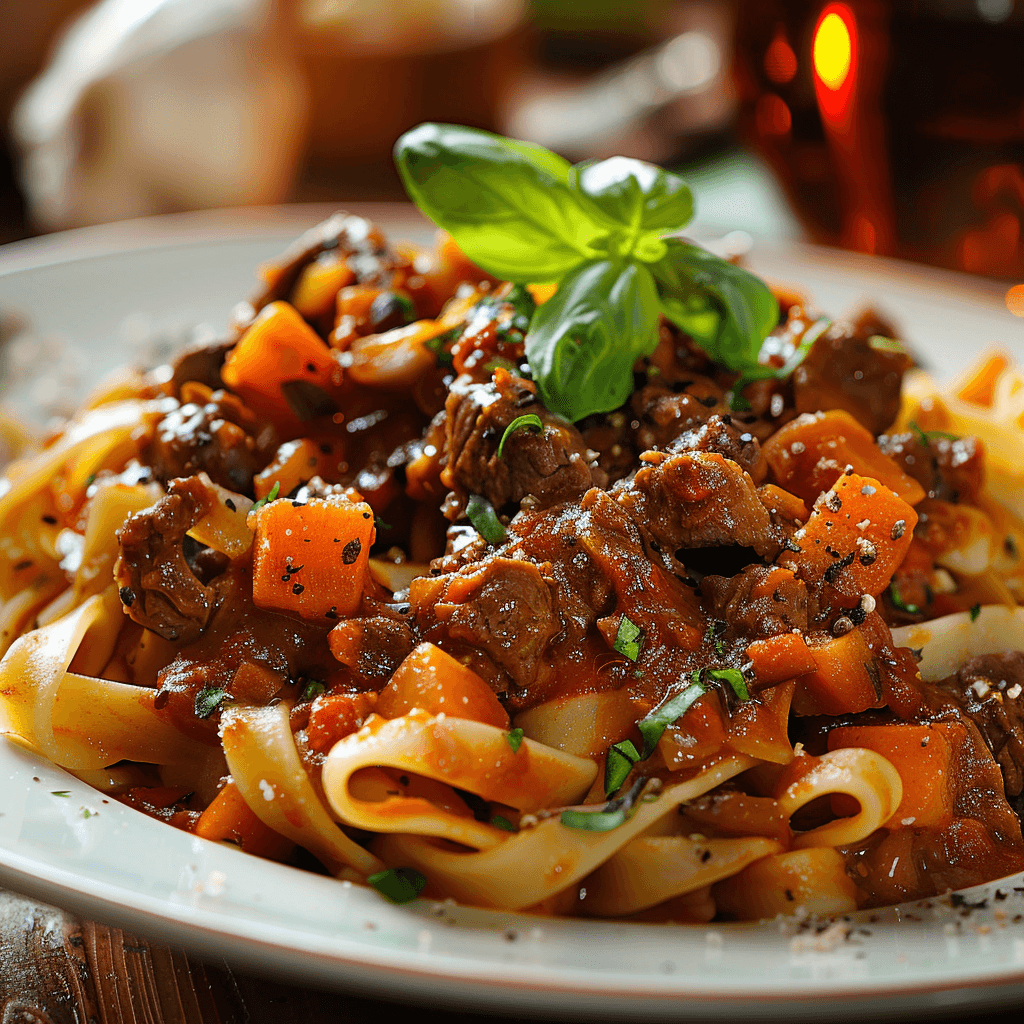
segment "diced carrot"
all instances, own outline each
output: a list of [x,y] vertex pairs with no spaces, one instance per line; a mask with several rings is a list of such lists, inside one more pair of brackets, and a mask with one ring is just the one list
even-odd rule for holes
[[786,490],[773,484],[765,484],[757,488],[758,498],[770,514],[798,523],[805,523],[810,514],[806,505],[800,498]]
[[832,729],[828,737],[829,750],[853,747],[866,748],[881,754],[894,765],[903,783],[903,797],[895,812],[886,824],[888,828],[912,827],[942,829],[952,822],[954,809],[955,751],[962,749],[966,742],[965,727],[960,722],[939,722],[922,725],[906,723],[876,726],[851,726]]
[[859,712],[884,705],[884,696],[868,638],[862,629],[856,628],[841,637],[833,637],[826,634],[810,634],[807,647],[815,662],[815,670],[798,678],[793,700],[793,713],[797,715],[834,715]]
[[313,320],[332,312],[339,291],[355,279],[355,274],[336,250],[328,250],[304,267],[292,291],[292,304],[308,320]]
[[315,386],[330,394],[340,379],[340,370],[330,349],[289,303],[279,301],[271,303],[262,310],[227,356],[221,374],[224,383],[242,397],[255,413],[270,419],[285,432],[295,432],[302,421],[289,404],[282,386],[298,383]]
[[253,574],[253,600],[261,608],[295,613],[307,619],[326,620],[352,615],[360,604],[366,579],[369,551],[375,536],[373,511],[368,504],[350,502],[345,496],[333,495],[301,504],[280,500],[268,503],[254,512],[255,532]]
[[884,590],[908,550],[918,518],[913,508],[878,480],[852,473],[841,476],[830,491],[817,502],[809,520],[793,537],[799,552],[782,552],[779,563],[792,567],[799,577],[809,582],[823,581],[848,598],[855,599],[865,594],[876,596]]
[[325,694],[316,698],[310,711],[306,735],[310,748],[318,752],[327,752],[341,739],[359,729],[377,707],[377,693],[368,692],[355,694]]
[[764,444],[762,450],[779,486],[812,503],[820,493],[829,489],[850,465],[856,473],[879,481],[912,505],[925,498],[924,488],[878,448],[871,433],[848,412],[837,409],[801,416],[781,428]]
[[955,393],[961,400],[987,408],[993,406],[996,382],[1009,364],[1009,358],[1003,353],[994,352],[985,361],[971,370],[967,378],[958,385]]
[[767,688],[779,683],[815,671],[817,664],[802,635],[789,633],[751,642],[746,649],[746,656],[751,661],[757,689]]
[[277,483],[280,496],[288,495],[297,487],[318,475],[329,481],[337,478],[339,465],[343,458],[343,448],[340,439],[315,440],[309,436],[284,443],[278,448],[272,461],[253,479],[257,500],[266,497]]
[[203,811],[194,828],[195,835],[213,841],[228,841],[238,844],[245,852],[275,860],[282,860],[289,855],[295,844],[271,829],[258,818],[247,805],[233,782],[228,781],[207,808]]
[[403,715],[417,707],[432,714],[442,713],[455,718],[475,720],[504,729],[509,728],[509,717],[492,690],[480,676],[434,644],[422,643],[405,658],[380,694],[377,710],[384,717],[393,718]]

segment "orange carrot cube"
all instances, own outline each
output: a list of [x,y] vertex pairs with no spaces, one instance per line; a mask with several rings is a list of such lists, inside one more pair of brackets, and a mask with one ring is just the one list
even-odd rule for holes
[[300,504],[285,500],[273,501],[258,509],[253,515],[255,531],[253,550],[253,596],[255,604],[262,608],[293,613],[307,619],[328,621],[354,614],[360,605],[367,573],[369,552],[375,536],[373,511],[367,503],[350,501],[345,496],[334,495]]

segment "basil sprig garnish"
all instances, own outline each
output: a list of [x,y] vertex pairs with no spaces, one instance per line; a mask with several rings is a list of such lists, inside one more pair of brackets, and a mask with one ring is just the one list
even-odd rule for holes
[[404,134],[395,145],[395,160],[408,194],[431,220],[449,232],[469,258],[493,276],[518,283],[558,283],[558,292],[534,312],[526,339],[526,355],[543,404],[571,421],[620,407],[633,389],[632,365],[657,347],[659,312],[681,325],[712,358],[741,373],[757,368],[761,343],[778,320],[778,306],[768,287],[755,276],[689,243],[666,237],[682,230],[693,217],[693,198],[684,180],[651,164],[621,157],[574,166],[543,147],[460,126],[427,123]]

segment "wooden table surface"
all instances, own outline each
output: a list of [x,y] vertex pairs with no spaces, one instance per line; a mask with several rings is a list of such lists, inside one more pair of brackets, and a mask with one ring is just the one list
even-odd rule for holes
[[[150,942],[116,928],[92,922],[14,894],[0,891],[0,1024],[263,1024],[332,1024],[358,1020],[384,1024],[394,1017],[414,1013],[421,1024],[496,1024],[517,1019],[454,1011],[438,1007],[409,1008],[368,998],[296,987],[241,974],[224,963],[200,962],[181,951]],[[997,1024],[1020,1024],[1023,1010],[1019,1009],[969,1018]]]

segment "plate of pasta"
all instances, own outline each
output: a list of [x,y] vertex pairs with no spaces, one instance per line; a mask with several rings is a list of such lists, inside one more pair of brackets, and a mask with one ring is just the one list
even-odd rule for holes
[[[1022,331],[995,289],[948,275],[804,247],[756,244],[742,262],[684,237],[694,200],[678,176],[622,157],[574,167],[541,148],[457,126],[423,125],[399,139],[395,157],[412,200],[442,231],[435,237],[407,210],[333,212],[284,245],[302,210],[243,229],[223,216],[156,223],[144,245],[96,247],[95,233],[9,249],[0,302],[90,339],[94,375],[125,360],[109,319],[176,306],[224,325],[161,359],[107,375],[41,438],[9,418],[1,425],[12,456],[0,486],[0,763],[9,776],[0,821],[0,877],[11,887],[247,966],[324,985],[499,1011],[720,1018],[770,1013],[806,1019],[843,1011],[993,1005],[1018,999],[1024,969],[1024,508]],[[97,312],[55,304],[85,277]],[[259,262],[255,294],[235,291]],[[831,318],[868,295],[878,304]]]

